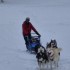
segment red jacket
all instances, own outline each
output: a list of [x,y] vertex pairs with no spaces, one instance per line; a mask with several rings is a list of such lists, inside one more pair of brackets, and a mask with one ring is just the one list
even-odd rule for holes
[[23,35],[27,36],[27,35],[31,33],[31,29],[32,30],[37,34],[39,35],[39,33],[37,31],[29,21],[29,25],[28,26],[25,20],[22,25],[22,31]]

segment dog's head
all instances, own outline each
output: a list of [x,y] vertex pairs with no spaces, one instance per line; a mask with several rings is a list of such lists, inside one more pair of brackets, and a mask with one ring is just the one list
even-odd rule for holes
[[52,40],[48,43],[47,42],[46,48],[49,48],[51,47],[54,48],[52,47],[57,48],[57,43],[55,39],[54,40],[50,39]]
[[44,62],[48,61],[48,57],[47,57],[45,48],[44,47],[40,47],[39,49],[38,47],[38,51],[36,57],[38,61],[39,62],[41,62],[46,61]]
[[54,53],[54,52],[52,48],[48,48],[46,49],[47,53],[49,59],[53,59]]

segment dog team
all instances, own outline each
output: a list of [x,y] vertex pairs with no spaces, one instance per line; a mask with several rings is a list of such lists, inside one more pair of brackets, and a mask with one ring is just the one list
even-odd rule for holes
[[40,70],[45,68],[45,67],[53,69],[51,68],[56,67],[57,69],[60,58],[60,51],[63,49],[59,48],[58,48],[56,40],[51,40],[49,44],[48,42],[45,49],[44,47],[40,45],[36,45],[35,51],[36,53],[36,60],[37,58],[38,65],[40,69]]

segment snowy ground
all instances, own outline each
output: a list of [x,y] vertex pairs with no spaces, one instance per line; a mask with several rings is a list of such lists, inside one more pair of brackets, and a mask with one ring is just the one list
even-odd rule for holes
[[70,54],[69,56],[70,50],[70,45],[69,47],[70,41],[70,30],[69,32],[70,28],[70,0],[5,0],[4,4],[0,3],[0,70],[32,70],[30,69],[34,70],[38,70],[38,66],[36,60],[35,55],[31,54],[26,52],[26,48],[24,42],[24,40],[22,34],[22,24],[26,17],[28,16],[32,19],[31,20],[32,23],[41,35],[41,42],[43,46],[46,46],[46,43],[50,41],[52,39],[56,39],[57,41],[58,47],[61,47],[62,48],[60,64],[59,65],[58,70],[70,70]]

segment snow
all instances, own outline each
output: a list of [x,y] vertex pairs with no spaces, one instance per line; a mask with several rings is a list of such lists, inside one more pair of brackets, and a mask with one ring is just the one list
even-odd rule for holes
[[32,23],[41,35],[41,42],[44,47],[45,47],[47,42],[48,42],[52,39],[56,39],[57,41],[58,47],[61,47],[62,49],[61,53],[61,57],[59,65],[58,70],[70,70],[70,54],[69,56],[70,48],[69,46],[70,42],[70,30],[69,32],[70,26],[70,0],[5,0],[5,2],[4,3],[0,3],[0,70],[32,70],[30,69],[35,70],[39,70],[36,60],[35,55],[31,54],[27,52],[26,51],[25,43],[22,35],[22,24],[26,17],[30,17]]

